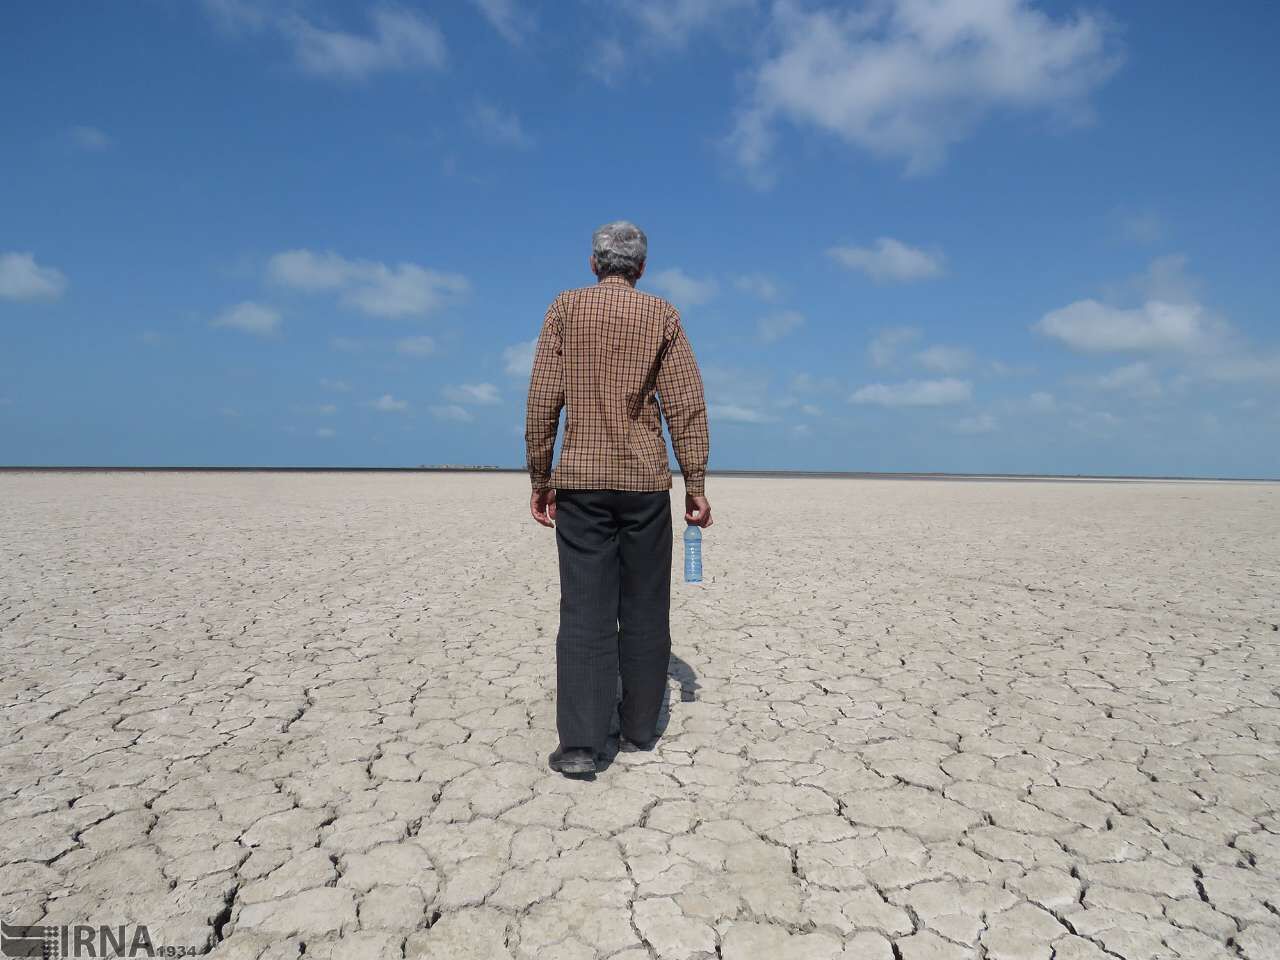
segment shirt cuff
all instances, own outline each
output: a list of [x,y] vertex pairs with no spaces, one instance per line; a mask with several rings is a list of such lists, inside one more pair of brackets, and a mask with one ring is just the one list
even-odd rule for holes
[[537,492],[550,489],[552,488],[549,475],[535,474],[531,474],[530,478],[533,491]]
[[685,493],[691,496],[701,496],[705,495],[705,473],[701,471],[683,474]]

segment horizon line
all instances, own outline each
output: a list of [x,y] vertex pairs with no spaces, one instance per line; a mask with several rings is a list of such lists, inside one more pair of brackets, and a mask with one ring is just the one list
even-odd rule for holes
[[[834,479],[869,479],[1034,481],[1103,481],[1280,483],[1280,477],[1252,477],[1146,474],[1082,474],[979,473],[936,471],[831,471],[794,469],[762,469],[727,468],[707,471],[707,477],[781,479],[825,478]],[[116,472],[225,473],[254,472],[301,473],[486,473],[527,474],[526,468],[489,465],[344,466],[252,465],[0,465],[0,473],[36,472],[41,473],[69,472],[74,473]],[[672,471],[673,479],[681,474]]]

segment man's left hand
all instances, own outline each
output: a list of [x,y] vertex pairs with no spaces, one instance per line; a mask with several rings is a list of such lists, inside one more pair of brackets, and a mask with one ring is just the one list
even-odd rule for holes
[[556,512],[556,491],[552,488],[543,490],[535,490],[532,494],[530,502],[530,511],[533,518],[540,524],[547,527],[554,527]]

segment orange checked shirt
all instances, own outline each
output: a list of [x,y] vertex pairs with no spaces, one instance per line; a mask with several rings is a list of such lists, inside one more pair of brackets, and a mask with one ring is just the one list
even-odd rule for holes
[[[637,290],[622,277],[611,275],[593,286],[562,292],[549,306],[536,347],[528,396],[525,436],[529,471],[534,489],[601,489],[655,491],[671,489],[671,473],[659,415],[665,417],[688,494],[703,495],[709,436],[701,376],[675,307],[660,298]],[[553,449],[562,407],[567,410],[565,432],[559,461],[552,471]]]

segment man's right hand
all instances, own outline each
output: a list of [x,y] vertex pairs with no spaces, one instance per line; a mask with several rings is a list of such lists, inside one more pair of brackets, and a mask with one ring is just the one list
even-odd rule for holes
[[713,522],[709,500],[704,496],[695,496],[686,494],[685,501],[685,519],[688,524],[704,528],[711,526]]

